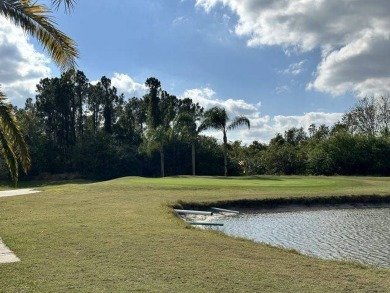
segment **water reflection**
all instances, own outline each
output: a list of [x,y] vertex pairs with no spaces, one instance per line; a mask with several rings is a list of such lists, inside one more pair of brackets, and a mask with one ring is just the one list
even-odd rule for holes
[[272,213],[250,214],[244,214],[237,217],[228,217],[217,220],[224,223],[223,227],[213,229],[220,230],[229,235],[249,238],[255,241],[297,250],[304,254],[327,259],[346,259],[363,262],[377,266],[390,268],[390,208],[365,208],[363,209],[339,209]]

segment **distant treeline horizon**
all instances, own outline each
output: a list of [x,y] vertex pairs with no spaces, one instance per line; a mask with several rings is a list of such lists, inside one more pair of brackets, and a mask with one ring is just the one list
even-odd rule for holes
[[[390,176],[390,100],[388,96],[362,98],[339,121],[331,126],[312,124],[308,129],[292,128],[276,134],[267,145],[256,140],[249,144],[228,140],[229,131],[240,125],[250,126],[249,120],[243,116],[229,118],[223,108],[204,109],[189,98],[180,99],[164,90],[159,80],[153,77],[147,79],[145,83],[149,91],[142,98],[126,97],[111,85],[111,80],[103,76],[97,84],[92,85],[82,71],[67,71],[59,77],[42,79],[38,84],[35,100],[28,98],[24,107],[15,110],[30,150],[32,166],[27,175],[21,175],[21,179],[42,178],[63,174],[76,177],[100,180],[126,176],[141,176],[152,177],[182,175],[259,175],[263,174],[349,175],[367,175]],[[222,143],[215,138],[205,135],[202,131],[208,128],[220,130]],[[2,171],[3,177],[8,176],[4,165]]]

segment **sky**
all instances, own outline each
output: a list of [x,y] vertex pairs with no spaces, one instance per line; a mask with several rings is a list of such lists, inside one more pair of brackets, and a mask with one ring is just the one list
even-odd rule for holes
[[[68,15],[61,9],[53,13],[59,28],[76,41],[80,54],[78,69],[83,71],[92,82],[104,76],[111,78],[113,85],[128,98],[135,96],[142,97],[146,91],[144,83],[148,77],[157,77],[161,82],[163,89],[180,98],[189,97],[207,109],[214,106],[226,107],[230,118],[244,114],[251,120],[251,129],[238,129],[229,135],[230,140],[242,140],[245,144],[255,140],[264,142],[292,127],[308,128],[311,123],[332,125],[361,98],[367,96],[389,95],[390,88],[390,1],[386,0],[146,0],[78,0],[74,10]],[[27,97],[35,98],[35,86],[41,78],[60,76],[60,71],[37,42],[4,19],[0,17],[0,85],[12,104],[23,107]],[[51,1],[40,1],[49,5]],[[211,133],[219,138],[219,133]]]

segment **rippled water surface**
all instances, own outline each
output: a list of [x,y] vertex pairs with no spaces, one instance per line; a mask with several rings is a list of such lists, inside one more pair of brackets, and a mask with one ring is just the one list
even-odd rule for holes
[[304,254],[326,259],[347,259],[383,267],[390,268],[390,208],[361,208],[357,209],[343,209],[321,210],[252,214],[245,214],[235,217],[228,217],[217,220],[225,225],[217,229],[229,235],[248,238],[255,241],[297,250]]

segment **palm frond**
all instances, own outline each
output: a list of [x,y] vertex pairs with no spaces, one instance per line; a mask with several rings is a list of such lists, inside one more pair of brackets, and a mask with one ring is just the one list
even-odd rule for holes
[[65,12],[69,12],[74,9],[75,3],[77,1],[73,0],[52,0],[52,2],[55,8],[58,9],[63,4],[64,4],[65,10]]
[[42,45],[57,65],[63,70],[74,68],[77,65],[75,60],[78,56],[78,51],[73,40],[67,36],[55,26],[56,24],[50,16],[50,10],[45,6],[34,3],[30,0],[2,0],[0,3],[0,15],[3,15],[25,31],[36,38]]
[[11,174],[13,174],[15,168],[13,166],[14,164],[11,159],[14,158],[16,161],[17,166],[19,161],[25,174],[31,165],[31,161],[27,145],[24,139],[23,134],[20,128],[13,110],[11,105],[5,102],[6,97],[0,90],[0,131],[2,138],[2,150],[8,167],[13,179],[18,178]]
[[142,150],[150,156],[153,152],[154,151],[160,149],[162,145],[163,146],[169,141],[170,137],[170,130],[165,128],[161,125],[154,129],[148,129],[144,135],[143,138],[142,146]]
[[12,181],[16,183],[17,183],[18,175],[18,163],[16,155],[11,146],[12,145],[11,143],[1,131],[0,134],[0,151],[2,154],[7,168],[10,173]]
[[174,131],[183,135],[186,137],[195,136],[197,133],[196,117],[186,112],[182,112],[177,115],[173,122],[174,122],[173,125],[172,129],[174,129]]
[[201,131],[211,128],[219,130],[223,130],[226,128],[226,124],[229,119],[227,115],[226,110],[223,108],[217,107],[213,107],[205,112],[204,114],[204,118],[199,128],[200,132]]
[[250,122],[248,118],[244,116],[237,116],[230,124],[227,129],[230,130],[232,130],[238,127],[238,126],[245,125],[250,129]]

